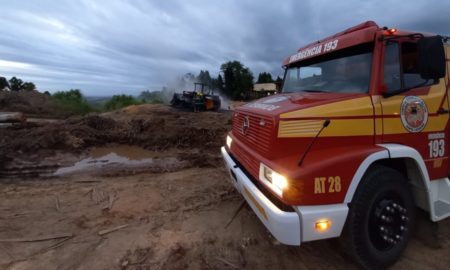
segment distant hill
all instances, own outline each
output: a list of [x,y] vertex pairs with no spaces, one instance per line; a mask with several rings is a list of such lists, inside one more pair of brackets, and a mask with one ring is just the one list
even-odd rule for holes
[[88,103],[94,110],[98,110],[102,109],[104,105],[112,96],[86,96],[85,98]]

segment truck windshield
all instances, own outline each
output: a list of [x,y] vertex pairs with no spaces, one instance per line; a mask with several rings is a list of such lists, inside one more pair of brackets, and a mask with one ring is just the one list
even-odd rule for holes
[[282,92],[286,93],[291,92],[321,92],[344,93],[368,93],[370,79],[372,58],[373,44],[365,44],[349,48],[310,59],[301,62],[297,65],[287,68],[284,81]]

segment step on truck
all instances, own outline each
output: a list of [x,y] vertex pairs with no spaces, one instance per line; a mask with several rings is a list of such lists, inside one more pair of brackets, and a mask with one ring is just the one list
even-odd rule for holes
[[282,244],[300,246],[303,242],[340,237],[345,247],[364,268],[383,268],[392,264],[398,259],[411,237],[416,219],[416,207],[425,210],[434,223],[450,216],[449,115],[449,89],[450,47],[447,37],[435,34],[401,31],[394,28],[380,27],[374,22],[369,21],[303,47],[282,62],[285,73],[281,93],[243,105],[234,111],[232,128],[221,151],[233,184],[272,235]]

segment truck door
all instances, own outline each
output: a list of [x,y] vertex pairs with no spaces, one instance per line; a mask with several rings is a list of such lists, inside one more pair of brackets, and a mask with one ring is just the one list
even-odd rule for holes
[[[446,86],[449,77],[435,81],[422,79],[419,73],[417,63],[417,42],[409,39],[402,41],[385,41],[381,78],[386,95],[380,97],[381,109],[381,116],[383,129],[381,141],[385,143],[395,143],[409,146],[417,150],[425,162],[430,178],[435,179],[448,176],[449,166],[448,157],[449,153],[448,144],[449,128],[448,124],[449,116],[449,104]],[[403,89],[407,90],[397,94],[392,93]],[[388,96],[390,92],[393,96]]]

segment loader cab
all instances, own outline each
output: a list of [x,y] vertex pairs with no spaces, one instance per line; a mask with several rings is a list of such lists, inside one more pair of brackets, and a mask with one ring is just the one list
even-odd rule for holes
[[212,89],[208,87],[209,86],[203,83],[194,83],[194,91],[196,94],[197,95],[213,95],[214,93]]

